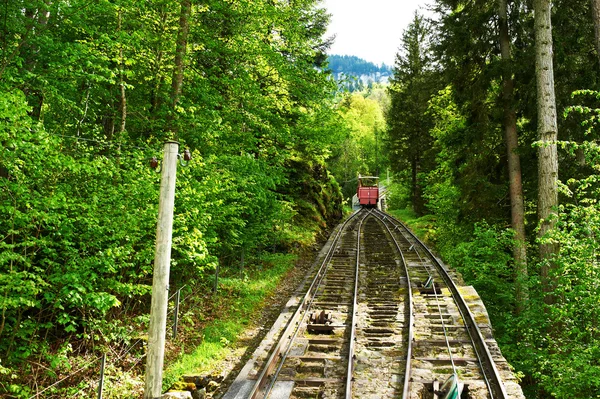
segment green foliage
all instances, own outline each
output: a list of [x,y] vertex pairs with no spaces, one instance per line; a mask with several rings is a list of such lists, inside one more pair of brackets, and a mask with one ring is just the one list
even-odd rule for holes
[[386,126],[384,116],[384,107],[385,99],[376,97],[386,95],[382,92],[372,92],[356,93],[345,95],[338,105],[338,109],[343,128],[343,132],[338,145],[334,149],[330,162],[332,172],[342,184],[343,195],[345,199],[351,198],[356,192],[356,174],[369,175],[377,175],[386,168],[388,163],[383,150]]
[[510,316],[515,306],[514,299],[513,268],[511,250],[513,244],[512,231],[490,226],[486,222],[475,224],[471,240],[460,242],[455,248],[445,250],[444,257],[448,263],[460,271],[464,279],[474,286],[481,295],[488,311],[493,318],[492,322],[495,329],[501,336],[507,333],[504,329],[513,326],[507,324],[507,320],[502,319]]
[[[7,143],[2,161],[7,177],[0,179],[2,186],[1,207],[4,217],[0,230],[5,232],[0,260],[3,317],[0,330],[0,350],[11,355],[5,359],[12,361],[28,357],[35,346],[25,344],[47,330],[59,335],[72,334],[84,339],[99,340],[97,325],[113,309],[132,297],[147,293],[149,289],[138,281],[149,274],[148,259],[152,259],[151,240],[155,210],[156,191],[148,193],[141,189],[157,180],[150,172],[138,173],[146,157],[137,150],[131,152],[108,150],[115,158],[99,155],[88,155],[90,148],[83,144],[76,144],[68,151],[61,151],[61,139],[46,133],[41,126],[35,126],[21,105],[21,113],[15,115],[11,130],[3,129],[0,141]],[[22,96],[11,94],[4,97],[22,101]],[[131,219],[131,213],[137,213],[138,219]],[[20,106],[14,103],[13,112]]]
[[452,100],[452,91],[448,87],[438,93],[430,102],[428,113],[434,118],[436,122],[430,133],[434,140],[433,150],[436,154],[436,167],[427,173],[423,173],[418,177],[425,182],[423,189],[423,197],[426,201],[425,205],[430,214],[434,216],[436,221],[435,237],[433,239],[442,252],[445,248],[452,248],[467,237],[464,233],[464,226],[460,225],[461,212],[459,204],[462,202],[460,189],[456,182],[454,166],[456,162],[455,157],[462,156],[460,152],[456,153],[446,144],[454,137],[460,135],[464,128],[465,120]]
[[265,300],[273,291],[279,282],[293,266],[296,257],[291,255],[265,254],[259,260],[267,266],[261,270],[252,271],[246,278],[230,277],[221,280],[220,289],[225,295],[219,299],[225,302],[222,306],[226,311],[219,318],[204,328],[202,342],[189,354],[182,356],[171,366],[165,372],[163,385],[165,389],[173,385],[182,375],[192,373],[207,373],[211,371],[217,361],[230,354],[232,346],[240,339],[240,335],[248,325]]
[[[178,169],[171,269],[171,284],[205,287],[211,283],[216,266],[235,274],[264,254],[313,243],[321,230],[341,216],[341,190],[327,169],[326,161],[337,144],[342,123],[332,106],[335,85],[324,70],[327,15],[315,0],[269,3],[239,0],[225,2],[213,0],[191,6],[187,46],[177,52],[176,39],[182,30],[179,0],[162,0],[143,4],[130,0],[102,1],[67,1],[17,0],[1,8],[3,38],[0,42],[0,351],[4,369],[18,376],[8,385],[0,385],[0,395],[9,390],[26,397],[31,387],[55,380],[60,370],[105,348],[125,345],[146,328],[160,176],[147,167],[148,159],[159,154],[164,138],[177,139],[194,154],[187,167]],[[178,54],[184,66],[181,93],[175,91]],[[55,352],[64,342],[72,342],[73,352]],[[51,394],[66,394],[70,388],[58,387]],[[25,379],[25,375],[36,375],[39,380]]]
[[410,190],[406,185],[393,182],[387,185],[387,205],[389,209],[395,210],[406,209],[410,204]]
[[591,398],[600,391],[600,374],[597,356],[600,352],[600,338],[597,327],[598,313],[600,298],[598,286],[600,279],[600,269],[598,268],[597,237],[600,230],[600,219],[598,209],[598,180],[596,175],[592,175],[579,181],[571,180],[568,186],[576,203],[560,205],[557,229],[545,239],[560,243],[560,252],[554,260],[554,268],[552,274],[556,282],[554,293],[555,302],[550,305],[544,304],[544,292],[534,291],[535,300],[522,327],[526,338],[518,346],[520,367],[539,381],[538,390],[533,391],[536,396],[542,392],[557,397],[569,397]]

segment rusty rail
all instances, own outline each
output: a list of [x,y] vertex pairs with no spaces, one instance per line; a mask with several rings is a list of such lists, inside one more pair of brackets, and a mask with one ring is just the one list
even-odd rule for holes
[[[356,212],[347,219],[338,230],[324,259],[316,275],[294,314],[290,320],[285,330],[262,370],[248,397],[250,399],[255,399],[259,397],[261,391],[265,386],[268,381],[269,377],[273,377],[270,385],[264,397],[267,397],[287,356],[290,347],[297,335],[305,316],[310,308],[314,295],[317,291],[326,273],[328,264],[331,260],[336,249],[336,246],[343,232],[349,223],[353,220],[360,214],[367,213],[362,210]],[[278,366],[277,370],[272,376],[272,371]]]
[[[400,221],[388,214],[375,210],[374,212],[381,218],[392,220],[395,224],[403,229],[403,234],[408,236],[417,243],[431,260],[449,288],[456,303],[463,319],[468,333],[471,339],[487,386],[492,399],[506,399],[508,396],[501,377],[488,347],[476,321],[465,300],[460,294],[456,285],[446,269],[434,255],[429,248]],[[405,393],[404,398],[408,398]]]
[[402,398],[408,399],[410,391],[411,367],[412,352],[413,346],[413,337],[414,333],[413,329],[414,325],[414,320],[413,297],[410,276],[407,264],[405,260],[403,252],[400,247],[400,246],[389,227],[385,222],[388,218],[384,214],[384,217],[380,216],[382,212],[378,211],[375,215],[383,224],[393,241],[400,255],[405,272],[407,281],[408,301],[409,314],[407,346],[406,361],[404,379]]

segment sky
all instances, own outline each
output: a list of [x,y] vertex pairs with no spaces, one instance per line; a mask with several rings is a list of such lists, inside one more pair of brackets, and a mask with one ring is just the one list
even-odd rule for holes
[[400,41],[403,31],[413,19],[414,11],[426,4],[427,0],[323,0],[322,4],[332,16],[326,37],[336,35],[335,41],[328,54],[353,55],[377,64],[383,63],[393,66],[396,53],[400,45]]

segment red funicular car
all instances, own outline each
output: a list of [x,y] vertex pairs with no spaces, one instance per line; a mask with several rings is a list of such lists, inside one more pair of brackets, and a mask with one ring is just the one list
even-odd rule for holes
[[379,178],[372,176],[361,176],[359,173],[358,178],[358,182],[357,195],[360,205],[364,207],[376,207],[378,203],[379,197],[379,189],[378,184]]

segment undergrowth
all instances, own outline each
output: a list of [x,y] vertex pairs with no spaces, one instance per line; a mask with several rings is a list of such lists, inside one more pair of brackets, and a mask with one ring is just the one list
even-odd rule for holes
[[434,229],[435,217],[432,215],[427,215],[420,217],[410,208],[408,206],[407,208],[401,209],[388,210],[389,213],[398,219],[402,221],[422,240],[429,243],[434,237]]
[[252,317],[261,307],[265,300],[275,289],[281,280],[293,266],[296,259],[296,255],[274,254],[262,259],[270,266],[253,270],[242,276],[221,278],[219,285],[220,296],[222,301],[219,318],[206,325],[202,332],[202,341],[193,351],[182,355],[166,369],[163,380],[163,389],[170,387],[185,374],[199,374],[208,373],[215,368],[216,363],[229,354],[233,345],[239,340],[241,334],[252,322]]
[[[294,266],[298,255],[265,253],[242,269],[226,269],[219,280],[217,293],[211,292],[210,277],[201,285],[186,289],[185,295],[188,299],[181,303],[178,332],[176,339],[171,338],[172,314],[168,318],[165,354],[165,371],[163,377],[164,392],[185,374],[208,374],[215,369],[218,362],[230,354],[245,329],[254,322],[253,317],[272,293],[280,282]],[[130,336],[122,349],[117,346],[106,348],[107,355],[103,394],[104,399],[130,399],[142,397],[144,385],[147,319],[140,322],[132,319]],[[93,354],[69,355],[72,350],[68,344],[62,351],[63,355],[49,353],[46,360],[61,359],[60,364],[53,364],[51,380],[58,381],[72,374],[73,376],[43,392],[39,397],[87,398],[97,393],[100,363]],[[0,384],[8,398],[28,398],[40,392],[44,387],[34,391],[25,384],[19,383],[18,374],[0,364]],[[37,370],[31,367],[31,378],[41,378]]]

